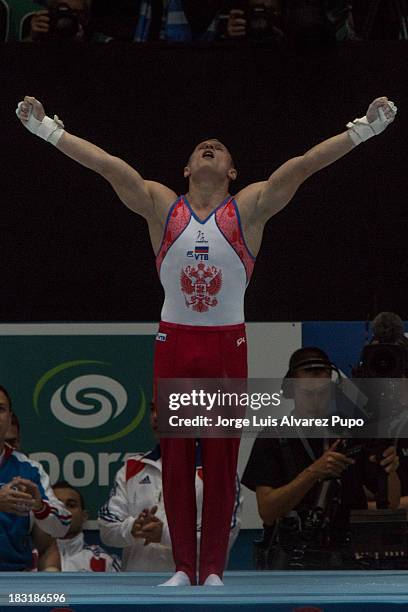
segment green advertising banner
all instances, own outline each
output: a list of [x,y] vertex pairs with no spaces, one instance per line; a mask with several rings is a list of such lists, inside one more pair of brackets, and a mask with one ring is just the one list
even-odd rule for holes
[[59,480],[65,480],[82,491],[92,520],[96,518],[96,513],[107,497],[116,472],[121,467],[126,455],[148,450],[155,444],[150,428],[150,402],[152,394],[153,345],[156,325],[144,324],[126,325],[120,324],[42,325],[1,326],[0,383],[10,392],[14,410],[21,422],[22,438],[22,451],[43,464],[53,484]]

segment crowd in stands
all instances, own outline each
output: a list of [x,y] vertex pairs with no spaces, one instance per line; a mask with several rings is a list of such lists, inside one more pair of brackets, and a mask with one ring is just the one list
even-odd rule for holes
[[0,0],[0,37],[3,42],[23,41],[32,42],[55,41],[86,42],[104,42],[119,41],[138,42],[165,41],[171,43],[202,43],[223,42],[241,44],[245,41],[278,45],[291,44],[310,45],[370,39],[408,39],[408,12],[406,0],[207,0],[198,2],[194,0],[102,0]]

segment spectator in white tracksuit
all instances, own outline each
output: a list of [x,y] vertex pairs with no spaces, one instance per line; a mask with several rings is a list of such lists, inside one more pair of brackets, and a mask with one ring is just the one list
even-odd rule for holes
[[[122,571],[174,571],[175,567],[173,559],[170,536],[164,506],[162,488],[162,467],[159,443],[152,451],[128,458],[124,465],[118,472],[108,500],[101,508],[99,514],[99,522],[101,541],[107,545],[123,548],[122,563]],[[241,523],[242,501],[240,482],[237,474],[236,481],[236,496],[232,518],[229,543],[229,552],[238,535]],[[201,516],[203,493],[203,484],[199,445],[197,445],[196,466],[197,532],[199,537],[201,529]],[[152,429],[157,430],[157,420],[153,408],[152,415]]]

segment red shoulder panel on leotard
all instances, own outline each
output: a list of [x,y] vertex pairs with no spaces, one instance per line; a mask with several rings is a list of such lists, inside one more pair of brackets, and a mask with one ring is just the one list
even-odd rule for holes
[[162,243],[156,257],[156,267],[159,274],[160,272],[161,265],[168,251],[172,245],[188,225],[191,217],[191,213],[181,196],[173,205],[170,209],[165,228]]
[[248,283],[251,277],[255,263],[255,259],[249,250],[245,242],[241,226],[238,208],[235,201],[232,197],[225,205],[218,209],[216,213],[216,222],[221,232],[240,258],[245,268]]

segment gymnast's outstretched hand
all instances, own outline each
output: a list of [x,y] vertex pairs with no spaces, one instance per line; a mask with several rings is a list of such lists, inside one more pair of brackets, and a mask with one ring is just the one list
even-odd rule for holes
[[367,120],[370,124],[374,122],[379,119],[385,124],[383,130],[388,125],[394,121],[397,112],[397,108],[393,102],[389,101],[387,97],[379,97],[374,100],[369,106],[366,114]]
[[384,96],[375,99],[370,105],[365,116],[354,120],[346,125],[349,130],[349,135],[354,144],[357,145],[382,132],[394,121],[397,111],[396,105],[386,97]]
[[23,124],[27,123],[32,115],[37,121],[41,122],[45,118],[45,113],[43,105],[35,98],[31,96],[25,96],[24,100],[19,103],[17,109],[16,114]]

